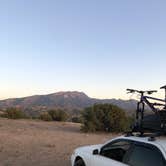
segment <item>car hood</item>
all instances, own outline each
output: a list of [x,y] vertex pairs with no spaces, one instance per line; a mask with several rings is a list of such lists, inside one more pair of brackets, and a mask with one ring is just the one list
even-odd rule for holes
[[85,146],[78,148],[74,151],[79,152],[81,151],[82,152],[91,152],[95,149],[100,149],[102,145],[103,144],[99,144],[97,145]]

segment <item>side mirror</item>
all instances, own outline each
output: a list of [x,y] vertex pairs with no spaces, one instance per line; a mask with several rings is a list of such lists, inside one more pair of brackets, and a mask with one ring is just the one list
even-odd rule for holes
[[93,150],[92,154],[94,155],[98,155],[99,154],[99,150],[98,149],[94,149],[96,150]]

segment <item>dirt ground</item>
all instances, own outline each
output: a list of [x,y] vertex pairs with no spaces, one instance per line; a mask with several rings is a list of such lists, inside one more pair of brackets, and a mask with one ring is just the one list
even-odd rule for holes
[[80,125],[78,124],[63,122],[47,122],[32,120],[15,120],[1,119],[0,117],[0,166],[70,166],[70,157],[74,149],[77,147],[84,145],[103,143],[114,136],[110,134],[88,134],[80,132]]

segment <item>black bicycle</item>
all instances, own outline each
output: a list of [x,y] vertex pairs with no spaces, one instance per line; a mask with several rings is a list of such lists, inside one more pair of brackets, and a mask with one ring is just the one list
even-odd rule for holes
[[[139,90],[131,89],[127,89],[127,92],[130,93],[136,93],[140,94],[140,99],[137,104],[136,115],[136,119],[135,123],[132,128],[132,132],[140,132],[142,136],[144,133],[145,132],[156,132],[160,133],[162,132],[166,133],[166,86],[164,86],[160,88],[165,90],[165,99],[161,99],[149,96],[150,95],[157,92],[156,90],[141,91]],[[149,112],[150,109],[153,112]],[[146,112],[146,117],[145,115]]]

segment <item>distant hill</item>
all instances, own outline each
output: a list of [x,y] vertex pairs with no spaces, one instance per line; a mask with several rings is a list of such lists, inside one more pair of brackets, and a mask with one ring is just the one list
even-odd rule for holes
[[36,111],[37,112],[43,111],[54,108],[60,108],[65,109],[69,111],[78,110],[80,110],[84,108],[92,105],[96,103],[111,103],[116,105],[126,110],[127,111],[135,110],[136,106],[136,101],[134,100],[128,100],[104,99],[97,99],[88,97],[85,93],[81,92],[73,91],[72,92],[68,91],[69,92],[61,92],[45,95],[38,95],[27,97],[21,98],[17,98],[2,100],[0,100],[0,109],[5,109],[9,107],[17,107],[21,108],[27,112],[28,114],[28,110],[30,112]]

